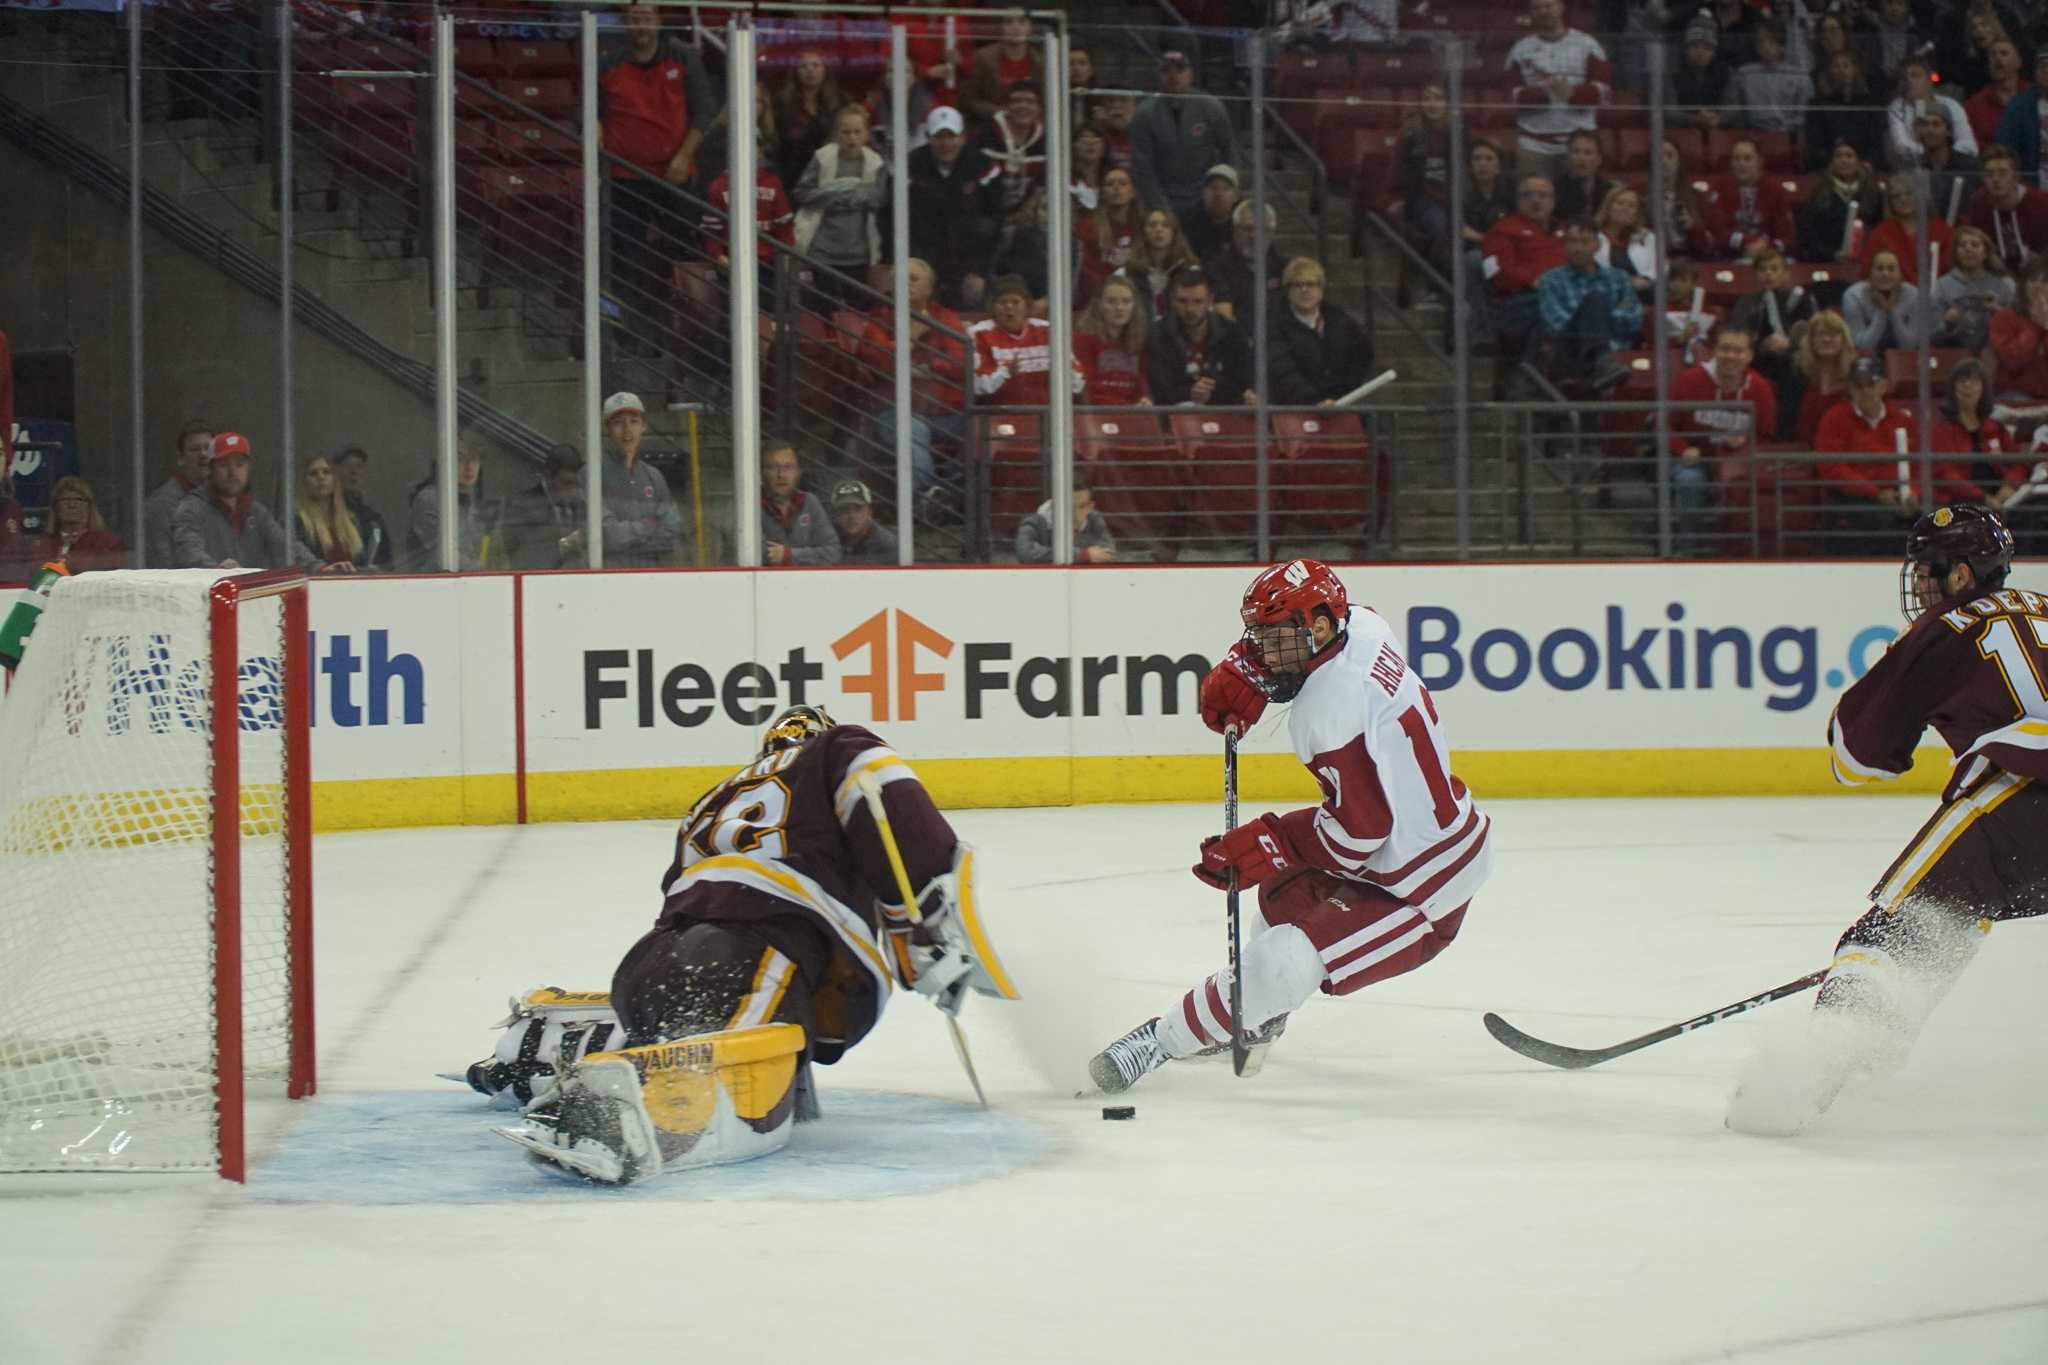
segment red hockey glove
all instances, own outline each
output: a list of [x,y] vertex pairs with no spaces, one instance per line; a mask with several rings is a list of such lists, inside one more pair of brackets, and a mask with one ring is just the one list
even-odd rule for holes
[[1267,695],[1254,680],[1254,667],[1246,656],[1244,643],[1239,640],[1206,675],[1200,692],[1199,709],[1204,723],[1219,735],[1234,725],[1241,736],[1260,718],[1267,703]]
[[1256,820],[1201,842],[1201,861],[1191,869],[1197,878],[1215,889],[1229,890],[1231,874],[1234,870],[1238,888],[1250,888],[1300,865],[1287,832],[1270,811]]

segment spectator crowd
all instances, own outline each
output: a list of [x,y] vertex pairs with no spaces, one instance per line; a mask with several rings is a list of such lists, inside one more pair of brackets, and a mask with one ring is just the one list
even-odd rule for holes
[[[1804,454],[1841,546],[1876,544],[1933,492],[2018,509],[2048,494],[2035,470],[2035,431],[2048,428],[2048,11],[2008,0],[1523,0],[1448,8],[1481,27],[1456,108],[1442,79],[1393,85],[1398,64],[1435,71],[1438,4],[1384,0],[1359,31],[1300,23],[1277,44],[1275,117],[1312,127],[1337,103],[1328,84],[1287,85],[1310,61],[1347,73],[1350,105],[1393,108],[1337,172],[1437,276],[1463,276],[1474,346],[1495,358],[1496,396],[1620,401],[1597,419],[1605,436],[1658,454],[1683,547],[1706,552],[1750,460]],[[847,21],[761,21],[754,200],[764,283],[788,266],[807,314],[833,320],[832,368],[847,417],[762,438],[758,515],[767,564],[894,564],[898,497],[927,525],[962,520],[974,451],[970,412],[1042,412],[1058,384],[1086,410],[1331,406],[1377,372],[1373,333],[1335,297],[1336,262],[1279,251],[1281,220],[1249,194],[1248,128],[1226,100],[1229,62],[1168,34],[1147,50],[1142,93],[1101,81],[1084,26],[1071,39],[1068,184],[1051,184],[1043,46],[1030,21],[1012,12],[970,22],[926,0],[898,10],[914,71],[908,148],[888,147],[882,29]],[[240,434],[195,421],[176,434],[170,470],[142,509],[152,565],[303,565],[329,574],[434,569],[450,522],[461,568],[573,568],[587,563],[584,456],[561,445],[520,489],[487,491],[480,444],[463,436],[452,508],[429,472],[388,519],[367,497],[370,453],[356,445],[300,459],[288,507],[270,508],[250,492],[265,455]],[[725,218],[735,210],[715,56],[645,4],[627,4],[603,60],[598,97],[609,179],[607,238],[621,312],[658,336],[677,328],[673,281],[685,265],[730,272]],[[648,458],[645,406],[625,391],[604,401],[600,523],[607,566],[676,564],[688,541],[665,478]],[[1023,563],[1047,559],[1057,519],[1070,517],[1079,559],[1111,560],[1143,524],[1113,462],[1079,442],[1072,507],[1023,506],[1002,535]],[[84,479],[68,479],[34,528],[12,514],[0,562],[56,557],[91,568],[130,561]],[[1055,374],[1048,235],[1060,203],[1070,224],[1071,367]],[[908,209],[907,320],[890,306],[891,177],[901,166]],[[1640,409],[1659,332],[1669,342],[1669,408],[1660,427]],[[1927,478],[1901,479],[1896,458],[1928,438],[1940,459]],[[1915,411],[1922,351],[1935,353],[1934,414]],[[892,379],[907,332],[910,406],[899,411]],[[907,428],[911,486],[883,485]],[[1663,140],[1651,145],[1651,94],[1661,93]]]

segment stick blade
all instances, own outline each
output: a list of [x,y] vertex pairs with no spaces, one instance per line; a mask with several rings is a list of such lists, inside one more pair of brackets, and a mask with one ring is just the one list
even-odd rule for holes
[[1587,1068],[1609,1059],[1609,1051],[1570,1048],[1538,1039],[1519,1030],[1495,1013],[1489,1012],[1482,1017],[1485,1027],[1495,1040],[1511,1050],[1530,1059],[1559,1069],[1574,1070]]

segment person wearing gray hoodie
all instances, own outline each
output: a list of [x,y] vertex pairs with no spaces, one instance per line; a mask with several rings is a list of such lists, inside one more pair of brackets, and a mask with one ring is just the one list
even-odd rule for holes
[[818,497],[800,489],[801,467],[793,441],[771,437],[762,441],[760,462],[763,488],[758,503],[762,535],[762,561],[767,566],[840,564],[844,553],[832,520]]
[[232,431],[217,433],[212,442],[206,481],[179,500],[172,515],[171,532],[175,566],[191,568],[279,568],[295,565],[311,567],[319,562],[311,550],[287,535],[272,513],[249,492],[251,452],[247,438]]
[[1145,99],[1130,123],[1129,136],[1133,175],[1142,198],[1150,205],[1168,207],[1185,223],[1195,215],[1209,169],[1220,164],[1236,165],[1236,149],[1230,116],[1217,98],[1194,90],[1192,66],[1183,50],[1169,49],[1161,55],[1162,93]]
[[[1077,564],[1114,562],[1117,558],[1115,543],[1100,512],[1096,510],[1090,489],[1077,478],[1072,497],[1072,522],[1074,529],[1074,557]],[[1016,550],[1020,563],[1050,563],[1053,556],[1052,503],[1049,499],[1019,523],[1016,538]]]

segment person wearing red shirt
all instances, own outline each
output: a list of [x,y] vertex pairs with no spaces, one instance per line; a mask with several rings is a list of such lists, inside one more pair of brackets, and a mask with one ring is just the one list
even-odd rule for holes
[[[934,449],[934,437],[941,434],[957,446],[964,431],[967,326],[956,313],[935,301],[937,281],[930,264],[913,257],[907,263],[907,293],[911,315],[911,436],[914,494],[923,499],[942,481]],[[862,383],[891,395],[897,364],[894,309],[886,306],[873,312],[863,334],[859,355],[866,372]],[[892,402],[878,414],[876,442],[888,461],[896,448],[896,410]],[[958,482],[957,475],[942,480],[950,484]]]
[[1486,234],[1479,249],[1479,266],[1498,308],[1499,326],[1504,354],[1516,355],[1538,321],[1536,282],[1545,272],[1565,265],[1566,249],[1552,222],[1556,194],[1549,178],[1529,175],[1518,184],[1517,211],[1498,220]]
[[128,551],[124,541],[104,525],[91,485],[79,476],[67,476],[58,480],[52,491],[50,524],[47,533],[34,541],[33,560],[39,562],[63,561],[69,573],[128,568]]
[[2017,307],[2001,310],[1992,317],[1989,332],[1990,347],[1996,358],[1996,390],[1998,397],[2048,402],[2048,256],[2032,261],[2020,279]]
[[1981,160],[1983,183],[1969,198],[1963,220],[1965,225],[1979,228],[1991,238],[1995,250],[2010,270],[2019,271],[2034,257],[2048,252],[2048,192],[2027,186],[2020,177],[2017,159],[2009,149],[1996,145],[1987,149]]
[[970,74],[961,92],[960,104],[970,121],[977,125],[988,123],[1004,105],[1009,90],[1023,82],[1042,90],[1044,85],[1043,63],[1036,43],[1032,40],[1032,20],[1018,15],[1003,17],[998,41],[983,47],[973,57]]
[[[1888,181],[1885,191],[1887,217],[1866,234],[1860,255],[1860,263],[1867,279],[1873,260],[1883,251],[1896,255],[1905,283],[1919,286],[1916,231],[1917,195],[1911,175],[1897,174]],[[1946,273],[1953,261],[1954,229],[1937,215],[1930,212],[1928,224],[1930,251],[1939,250],[1936,274]]]
[[[958,107],[961,96],[961,85],[971,48],[966,20],[954,15],[941,16],[909,14],[898,16],[891,21],[905,28],[907,57],[928,93],[931,107]],[[909,0],[912,7],[928,7],[938,5],[942,0]]]
[[[763,160],[757,162],[755,201],[757,228],[757,256],[762,267],[773,265],[775,242],[793,248],[795,211],[779,175]],[[728,264],[728,217],[730,209],[730,171],[722,171],[709,187],[707,198],[714,212],[704,218],[704,247],[707,256],[721,267]]]
[[[1848,395],[1821,420],[1814,443],[1817,454],[1839,457],[1818,464],[1816,472],[1836,512],[1836,548],[1847,554],[1885,555],[1895,547],[1900,526],[1917,515],[1922,494],[1917,461],[1901,476],[1900,465],[1917,442],[1916,420],[1910,410],[1886,397],[1888,386],[1881,361],[1861,356],[1851,368]],[[1956,485],[1946,469],[1937,468],[1936,497],[1975,499],[1975,489]]]
[[[651,313],[645,301],[666,300],[669,293],[669,229],[680,204],[657,183],[682,184],[690,178],[703,127],[715,114],[708,74],[697,51],[661,33],[659,11],[653,5],[633,3],[623,9],[624,49],[607,52],[608,63],[600,74],[600,128],[610,176],[610,239],[614,293],[623,301],[638,301],[631,314]],[[641,316],[632,330],[642,338],[659,335],[660,322]]]
[[[1747,328],[1724,322],[1716,331],[1711,360],[1682,371],[1671,385],[1672,496],[1682,550],[1698,550],[1704,543],[1712,473],[1708,460],[1751,454],[1758,433],[1775,433],[1777,418],[1776,393],[1771,383],[1753,369],[1755,337]],[[1749,403],[1750,410],[1689,406],[1709,403]]]
[[1792,199],[1785,191],[1781,181],[1765,176],[1762,154],[1756,142],[1746,139],[1736,142],[1730,150],[1730,173],[1710,177],[1703,205],[1707,229],[1718,251],[1744,259],[1753,259],[1768,246],[1787,251],[1797,236]]
[[2007,105],[2019,92],[2030,87],[2030,83],[2021,77],[2021,52],[2010,39],[2002,37],[1993,42],[1988,53],[1990,81],[1964,103],[1965,113],[1980,148],[1988,148],[1997,142],[1997,128]]
[[1074,358],[1083,375],[1082,401],[1085,405],[1116,406],[1147,404],[1144,370],[1147,331],[1145,309],[1140,307],[1136,286],[1122,276],[1109,277],[1072,333]]
[[[1014,275],[1000,278],[994,287],[991,316],[973,325],[969,333],[975,344],[976,366],[974,392],[992,405],[1002,407],[1044,406],[1049,402],[1050,330],[1046,320],[1029,316],[1031,296],[1024,280]],[[1083,377],[1077,364],[1070,379],[1077,394],[1083,386]]]
[[1956,457],[1954,464],[1944,467],[1944,476],[1969,485],[1973,494],[1996,509],[2003,508],[2028,478],[2028,464],[2015,458],[2019,454],[2013,434],[1989,415],[1992,406],[1987,375],[1982,364],[1973,358],[1958,362],[1949,372],[1948,396],[1931,435],[1935,452]]

